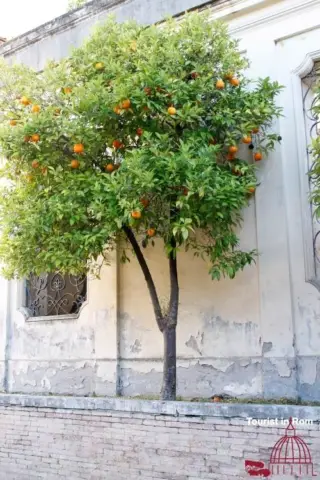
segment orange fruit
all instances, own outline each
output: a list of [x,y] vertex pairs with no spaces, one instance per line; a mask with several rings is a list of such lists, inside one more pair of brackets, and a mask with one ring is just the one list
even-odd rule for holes
[[147,231],[147,233],[148,237],[152,237],[155,236],[156,230],[153,228],[149,228]]
[[136,131],[136,133],[138,136],[142,136],[144,132],[142,128],[138,128]]
[[40,136],[38,134],[34,134],[31,136],[31,140],[36,143],[40,141]]
[[73,159],[70,164],[71,168],[75,169],[79,168],[80,164],[81,163],[77,160]]
[[65,87],[64,89],[63,87],[63,92],[66,94],[71,94],[72,93],[72,89],[69,87]]
[[247,191],[249,191],[247,192],[251,194],[255,193],[256,188],[254,186],[250,186],[251,187],[248,187]]
[[234,77],[232,77],[230,81],[231,85],[235,86],[239,86],[240,84],[240,80],[238,78]]
[[259,129],[257,126],[256,128],[252,129],[252,133],[254,134],[258,134],[259,133]]
[[191,74],[191,78],[194,79],[198,78],[199,77],[199,73],[195,72],[192,72]]
[[176,113],[177,112],[175,107],[172,106],[167,109],[169,110],[167,110],[169,115],[175,115]]
[[110,163],[105,165],[105,169],[106,171],[112,173],[110,172],[114,171],[115,168],[113,164]]
[[113,110],[114,112],[115,113],[119,115],[121,113],[121,109],[119,105],[118,105],[116,106],[115,106]]
[[34,113],[39,113],[41,109],[42,108],[38,105],[33,105],[31,109],[31,112]]
[[233,77],[235,75],[231,72],[227,72],[224,77],[225,79],[230,81]]
[[238,147],[234,145],[230,145],[232,146],[229,146],[228,151],[229,153],[233,154],[237,153],[238,149]]
[[104,68],[104,64],[101,62],[97,62],[95,65],[95,69],[98,70],[102,70]]
[[219,89],[224,89],[225,87],[225,82],[221,79],[219,79],[216,83],[216,88]]
[[32,168],[38,168],[39,166],[39,162],[37,160],[33,160],[35,161],[32,161]]
[[11,119],[9,123],[10,123],[10,126],[16,126],[17,122],[16,120],[12,119]]
[[31,138],[31,137],[27,135],[24,137],[24,141],[25,143],[30,142]]
[[235,154],[233,153],[228,153],[227,156],[227,160],[229,161],[233,161],[235,158]]
[[29,97],[23,96],[22,96],[20,100],[20,103],[25,106],[27,106],[31,103],[29,99],[27,98]]
[[140,202],[145,208],[149,206],[149,202],[150,203],[148,199],[144,198],[142,198],[141,197]]
[[242,142],[245,144],[250,144],[252,142],[252,138],[249,136],[245,136],[242,138]]
[[131,212],[131,217],[134,219],[140,219],[141,217],[142,216],[140,211],[138,210],[134,211]]
[[262,153],[260,152],[256,152],[254,155],[254,160],[257,161],[261,161],[263,157],[262,158]]
[[121,107],[124,109],[129,109],[131,105],[131,101],[128,99],[124,100],[121,104]]
[[115,149],[119,149],[123,147],[123,145],[121,141],[119,140],[114,140],[112,144]]
[[80,143],[79,144],[75,144],[73,148],[74,153],[78,154],[82,154],[84,151],[84,145]]

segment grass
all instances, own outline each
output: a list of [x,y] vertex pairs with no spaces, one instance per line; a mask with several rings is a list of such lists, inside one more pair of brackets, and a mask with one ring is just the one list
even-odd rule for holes
[[[290,405],[316,406],[320,406],[320,401],[305,401],[300,399],[288,398],[282,398],[266,399],[258,397],[254,397],[250,398],[240,397],[242,398],[220,395],[215,395],[221,397],[221,402],[231,404],[251,404]],[[201,403],[209,403],[213,401],[213,397],[209,398],[200,397],[192,398],[185,398],[178,395],[176,401],[185,401]],[[149,400],[160,400],[160,395],[138,395],[133,397],[119,397],[122,398],[134,399]]]
[[[305,400],[290,398],[279,398],[267,399],[259,397],[234,397],[222,394],[214,396],[220,397],[222,403],[235,404],[262,404],[279,405],[312,406],[320,407],[320,401],[305,401]],[[213,401],[213,397],[196,397],[192,398],[188,397],[177,396],[176,401],[179,402],[212,403]],[[138,395],[129,397],[123,396],[113,397],[115,398],[136,400],[161,401],[160,395],[149,395]],[[36,396],[44,396],[71,397],[76,396],[71,394],[59,394],[50,392],[34,394]],[[105,398],[105,395],[98,395],[94,392],[91,394],[82,395],[88,397]],[[15,392],[16,395],[25,394],[25,392]],[[6,392],[0,391],[0,394]]]

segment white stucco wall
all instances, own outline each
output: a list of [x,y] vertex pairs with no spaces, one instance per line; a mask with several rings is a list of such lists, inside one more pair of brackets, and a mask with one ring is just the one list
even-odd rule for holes
[[[316,24],[320,14],[320,0],[235,0],[211,2],[212,18],[221,18],[228,22],[231,34],[240,39],[241,48],[251,60],[249,77],[269,76],[286,86],[278,102],[284,107],[284,116],[276,127],[283,139],[282,144],[259,167],[260,187],[246,212],[241,241],[244,248],[258,248],[260,254],[256,266],[248,267],[233,280],[211,282],[205,263],[194,259],[192,254],[180,254],[179,261],[181,300],[178,333],[178,393],[184,396],[207,396],[221,392],[238,395],[294,396],[320,400],[320,351],[319,290],[307,281],[312,263],[312,238],[306,219],[309,213],[306,190],[306,141],[302,104],[301,78],[320,56],[320,27]],[[117,392],[127,395],[157,393],[160,387],[162,363],[162,339],[154,320],[143,277],[134,259],[129,265],[117,265],[115,258],[112,265],[104,269],[102,279],[89,282],[88,302],[78,319],[28,323],[19,311],[19,286],[11,281],[8,297],[8,284],[2,280],[0,294],[0,376],[10,391],[113,394]],[[72,45],[78,45],[89,33],[92,25],[104,18],[112,9],[119,20],[134,18],[146,23],[160,20],[166,13],[179,14],[202,3],[194,0],[162,1],[132,0],[128,2],[103,0],[53,22],[0,48],[0,54],[40,69],[48,58],[58,59],[67,54]],[[147,251],[148,261],[162,296],[166,296],[167,269],[161,246]]]

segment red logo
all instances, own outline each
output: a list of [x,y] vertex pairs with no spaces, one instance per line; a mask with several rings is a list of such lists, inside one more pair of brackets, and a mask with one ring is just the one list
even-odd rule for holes
[[290,417],[289,423],[286,429],[285,434],[282,438],[277,441],[272,450],[269,463],[269,467],[265,466],[264,462],[260,461],[245,460],[245,470],[250,476],[261,477],[268,477],[272,475],[295,475],[300,477],[303,476],[318,476],[315,472],[309,448],[305,442],[301,437],[296,435],[296,430]]

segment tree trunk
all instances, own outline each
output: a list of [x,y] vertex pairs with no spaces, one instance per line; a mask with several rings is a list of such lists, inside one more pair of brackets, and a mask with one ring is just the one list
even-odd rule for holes
[[168,327],[165,328],[163,332],[164,344],[164,357],[163,376],[163,380],[161,396],[162,400],[167,400],[172,401],[176,399],[176,326]]
[[[164,358],[163,379],[162,392],[161,399],[171,401],[176,399],[176,329],[178,316],[179,296],[179,291],[177,263],[176,251],[172,251],[169,256],[170,280],[170,291],[169,310],[168,314],[165,318],[165,326],[163,331],[164,341]],[[176,245],[174,238],[172,239],[171,244],[174,249]]]
[[176,243],[173,237],[171,243],[173,249],[169,256],[170,282],[170,290],[169,311],[167,316],[163,316],[162,311],[153,279],[143,254],[131,228],[123,225],[123,229],[132,246],[144,275],[149,291],[152,302],[157,323],[160,330],[163,334],[164,342],[164,357],[163,380],[161,395],[162,400],[172,401],[176,399],[176,330],[178,314],[179,298],[179,289],[176,250]]

